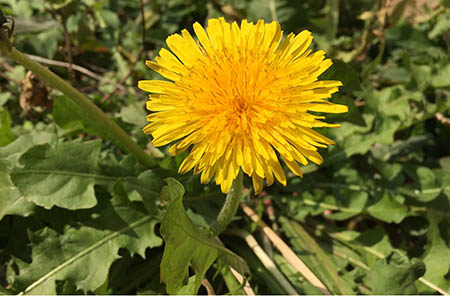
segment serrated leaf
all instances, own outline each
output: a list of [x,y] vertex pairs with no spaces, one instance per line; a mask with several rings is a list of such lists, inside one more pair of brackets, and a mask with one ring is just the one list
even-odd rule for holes
[[154,228],[158,222],[139,207],[128,201],[119,188],[110,204],[103,209],[97,214],[92,214],[92,219],[86,222],[80,222],[72,226],[66,226],[64,233],[61,234],[47,227],[31,234],[30,238],[32,247],[32,264],[15,259],[19,269],[19,275],[15,277],[12,284],[14,289],[24,294],[43,295],[56,295],[56,280],[68,280],[76,284],[77,290],[88,291],[94,291],[104,284],[108,274],[110,265],[120,257],[117,251],[121,248],[127,248],[131,254],[137,253],[143,256],[146,248],[162,245],[162,239],[155,235]]
[[188,275],[188,270],[189,264],[194,269],[196,278],[194,292],[190,294],[196,294],[201,284],[201,281],[209,268],[215,260],[219,257],[227,264],[231,266],[243,275],[250,270],[243,259],[238,256],[224,247],[216,240],[207,236],[193,224],[186,214],[182,201],[184,190],[183,186],[173,178],[169,178],[165,181],[169,184],[162,190],[162,196],[170,202],[162,220],[161,225],[160,232],[166,243],[165,249],[161,265],[161,279],[166,285],[167,294],[176,294],[186,282]]
[[97,201],[94,193],[95,175],[97,167],[98,157],[101,145],[100,141],[91,141],[82,143],[77,141],[70,141],[72,142],[61,143],[52,147],[47,144],[35,146],[26,152],[19,160],[23,167],[15,167],[11,173],[11,179],[20,192],[30,201],[47,209],[56,206],[73,210],[85,208],[90,208],[96,205]]
[[399,254],[399,253],[395,251],[385,259],[378,261],[374,267],[373,265],[366,279],[366,283],[372,289],[372,294],[379,295],[413,295],[418,293],[415,283],[415,281],[425,273],[425,267],[424,263],[418,260],[410,264],[408,258]]

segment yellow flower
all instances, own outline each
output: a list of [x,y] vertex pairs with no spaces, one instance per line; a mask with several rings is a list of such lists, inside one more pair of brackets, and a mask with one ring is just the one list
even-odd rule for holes
[[146,61],[146,65],[171,81],[147,80],[139,81],[139,89],[150,92],[147,110],[154,112],[146,117],[150,123],[142,130],[153,137],[153,145],[160,146],[175,142],[169,149],[170,154],[175,155],[192,147],[190,153],[180,166],[179,173],[185,173],[194,168],[194,174],[201,173],[201,183],[207,183],[215,176],[216,184],[220,185],[222,192],[227,193],[240,169],[252,178],[255,194],[262,190],[264,179],[271,185],[275,177],[281,184],[286,185],[286,178],[279,161],[279,156],[294,174],[303,176],[298,163],[305,165],[310,161],[320,165],[323,161],[316,147],[325,148],[335,142],[314,131],[313,127],[338,127],[339,125],[321,122],[326,117],[309,114],[307,111],[335,113],[347,112],[347,107],[325,101],[342,85],[340,81],[318,81],[318,76],[332,65],[332,61],[324,58],[324,51],[311,52],[308,48],[312,40],[311,32],[305,30],[296,35],[292,33],[282,40],[282,32],[278,23],[265,24],[263,20],[259,20],[256,25],[243,20],[240,26],[235,22],[230,25],[222,18],[209,20],[206,32],[198,22],[193,25],[198,42],[186,30],[168,37],[166,42],[170,50],[162,49],[155,61]]

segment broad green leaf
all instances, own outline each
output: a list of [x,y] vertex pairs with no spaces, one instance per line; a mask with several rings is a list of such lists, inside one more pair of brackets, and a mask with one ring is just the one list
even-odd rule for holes
[[420,190],[416,189],[411,196],[422,202],[428,202],[436,199],[443,190],[444,189],[440,186],[438,184],[435,173],[430,169],[426,167],[422,166],[406,165],[403,167],[406,174],[411,177],[414,181],[420,185]]
[[420,51],[425,52],[433,46],[424,33],[414,28],[409,24],[399,27],[394,27],[386,31],[386,39],[388,42],[392,42],[404,48],[416,50]]
[[7,215],[19,215],[25,217],[31,215],[35,208],[35,205],[26,200],[24,196],[18,191],[17,187],[14,186],[9,176],[9,171],[4,163],[0,159],[0,220]]
[[146,114],[143,104],[134,103],[123,107],[120,112],[117,116],[121,118],[125,122],[133,124],[140,127],[144,127],[144,126],[149,123],[146,121],[146,117],[147,113]]
[[41,131],[39,132],[34,132],[27,134],[21,135],[15,140],[11,143],[6,146],[0,148],[0,160],[4,160],[8,165],[8,167],[15,167],[21,155],[34,146],[48,143],[52,143],[56,141],[56,135],[48,132]]
[[400,164],[396,163],[389,163],[377,160],[375,160],[373,165],[382,175],[386,180],[390,181],[397,177],[401,172],[402,171],[402,167]]
[[352,242],[356,244],[362,246],[364,254],[365,263],[370,267],[376,264],[377,260],[380,258],[384,258],[391,253],[392,253],[393,249],[388,236],[386,232],[381,225],[377,225],[375,228],[368,230],[363,233],[356,239],[350,242]]
[[429,84],[430,82],[431,73],[432,69],[429,65],[417,65],[411,64],[410,68],[413,75],[414,76],[420,91],[424,91]]
[[415,283],[415,281],[425,273],[425,267],[424,263],[417,259],[412,263],[410,265],[408,258],[395,251],[386,258],[378,261],[375,266],[372,266],[366,279],[366,283],[371,289],[373,295],[413,295],[418,293]]
[[11,173],[11,178],[13,182],[26,199],[49,210],[54,206],[75,210],[75,209],[90,208],[96,205],[97,201],[94,194],[95,174],[97,169],[98,155],[102,144],[98,141],[91,141],[82,143],[77,141],[70,141],[72,142],[61,143],[52,147],[48,145],[39,145],[32,148],[25,153],[19,160],[23,167],[15,167]]
[[2,107],[5,103],[9,102],[8,101],[11,97],[11,93],[9,92],[4,92],[0,93],[0,107]]
[[339,269],[331,258],[304,229],[301,225],[294,221],[281,217],[280,222],[283,228],[297,252],[299,257],[310,264],[309,268],[318,273],[320,278],[333,294],[348,295],[355,294],[349,284],[340,277],[338,273]]
[[42,295],[54,295],[56,291],[56,280],[69,280],[77,286],[77,290],[88,291],[94,291],[104,284],[108,274],[110,265],[119,258],[118,251],[121,247],[129,250],[131,254],[139,254],[144,257],[145,248],[158,246],[162,244],[162,240],[155,234],[154,229],[157,221],[132,202],[128,201],[120,184],[117,184],[115,196],[109,204],[98,213],[94,213],[89,221],[76,223],[72,226],[66,226],[63,233],[59,233],[47,227],[29,235],[32,247],[32,263],[28,264],[15,258],[19,271],[12,284],[15,291],[25,294]]
[[3,111],[0,111],[0,147],[2,147],[12,142],[15,138],[11,131],[11,118],[9,113],[8,110],[4,109]]
[[307,14],[306,16],[305,4],[300,1],[284,0],[272,0],[268,1],[252,0],[246,2],[248,3],[247,10],[247,18],[251,21],[256,22],[260,19],[263,19],[267,22],[278,21],[284,30],[288,33],[295,31],[301,26],[306,24]]
[[104,139],[115,141],[110,132],[106,130],[96,121],[87,116],[83,109],[73,102],[70,99],[63,95],[55,97],[52,116],[55,122],[61,127],[65,129],[71,129],[76,128],[81,129],[85,131],[90,134],[101,137]]
[[[435,212],[429,211],[427,218],[430,224],[427,235],[427,241],[426,250],[421,258],[425,264],[427,269],[423,278],[436,285],[448,293],[450,290],[450,281],[447,276],[450,265],[450,250],[448,240],[450,235],[448,218],[442,216]],[[420,289],[425,290],[429,293],[430,289],[420,284]]]
[[373,204],[367,208],[368,213],[374,217],[383,221],[390,223],[400,223],[407,215],[407,207],[403,204],[398,201],[404,201],[402,196],[394,196],[387,192],[384,192],[378,200]]
[[189,277],[187,284],[182,287],[176,294],[177,295],[192,295],[192,293],[196,292],[195,285],[196,287],[196,276],[191,276],[193,277]]
[[439,70],[436,74],[431,77],[431,84],[436,88],[440,88],[450,86],[450,63],[448,63],[448,64],[440,69]]
[[136,178],[129,177],[129,178],[123,181],[124,186],[124,190],[126,191],[128,196],[131,201],[141,201],[144,205],[149,213],[159,218],[161,215],[161,211],[156,207],[160,200],[159,198],[161,190],[164,185],[162,178],[157,174],[151,170],[147,170],[143,172]]
[[344,189],[339,191],[339,193],[336,197],[335,203],[338,207],[337,212],[326,215],[327,218],[338,220],[346,220],[363,212],[363,210],[369,198],[367,193],[360,191],[356,191]]
[[[442,35],[443,33],[447,32],[450,27],[450,12],[446,11],[445,13],[439,14],[435,25],[433,29],[428,33],[428,38],[433,39],[437,37]],[[441,2],[445,2],[445,0],[444,1]]]
[[161,265],[161,279],[166,285],[167,294],[176,294],[186,282],[188,275],[188,268],[190,264],[195,272],[196,277],[194,291],[192,294],[196,294],[201,284],[201,281],[209,268],[218,257],[241,273],[243,274],[249,271],[245,261],[224,247],[216,240],[207,236],[193,224],[186,214],[182,201],[184,190],[183,186],[173,178],[169,178],[165,181],[169,184],[163,188],[161,196],[170,203],[162,220],[161,225],[160,232],[166,243],[165,249]]
[[[29,39],[28,41],[37,53],[41,53],[44,57],[48,58],[52,58],[58,49],[58,45],[64,40],[64,36],[62,28],[59,26],[54,26],[44,31],[42,31],[37,34],[33,35],[34,38]],[[25,0],[21,2],[26,2]]]
[[391,145],[387,146],[380,144],[376,144],[371,150],[373,156],[384,161],[401,157],[409,154],[412,152],[419,151],[426,145],[430,143],[430,135],[415,135],[405,140],[397,140]]

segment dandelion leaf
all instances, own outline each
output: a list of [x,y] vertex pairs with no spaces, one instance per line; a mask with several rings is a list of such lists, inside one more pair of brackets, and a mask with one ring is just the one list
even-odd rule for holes
[[371,288],[373,295],[410,295],[419,294],[415,282],[419,278],[425,273],[425,266],[423,262],[419,260],[414,260],[410,263],[407,257],[402,255],[396,251],[395,251],[385,259],[378,261],[376,265],[372,267],[366,279],[366,284]]
[[56,206],[73,210],[85,208],[90,208],[96,205],[97,201],[94,192],[94,185],[96,181],[96,172],[101,143],[97,141],[82,142],[72,141],[51,146],[46,144],[33,147],[20,157],[19,163],[24,167],[17,166],[12,170],[11,175],[12,181],[26,199],[34,203],[47,209]]
[[170,200],[167,210],[162,220],[160,232],[166,243],[166,245],[161,265],[161,279],[166,285],[166,290],[168,294],[176,294],[187,282],[189,264],[195,272],[195,285],[191,294],[197,293],[203,278],[209,268],[217,258],[221,258],[224,262],[243,274],[249,271],[248,267],[244,260],[232,252],[225,248],[216,240],[205,235],[205,233],[196,227],[188,217],[182,203],[182,199],[184,192],[184,187],[172,177],[165,180],[169,184],[163,188],[161,196],[166,200]]
[[30,264],[16,258],[14,260],[18,268],[18,276],[11,275],[13,289],[23,294],[40,295],[56,295],[57,281],[66,280],[77,286],[76,291],[94,291],[104,284],[107,278],[110,266],[116,259],[120,258],[118,252],[120,248],[127,248],[132,255],[137,254],[145,256],[146,247],[154,247],[162,245],[162,239],[155,234],[154,230],[157,220],[146,212],[142,205],[128,201],[119,183],[115,186],[116,193],[110,203],[97,213],[93,213],[90,220],[67,225],[62,234],[48,227],[30,233],[30,238],[32,249],[32,260]]

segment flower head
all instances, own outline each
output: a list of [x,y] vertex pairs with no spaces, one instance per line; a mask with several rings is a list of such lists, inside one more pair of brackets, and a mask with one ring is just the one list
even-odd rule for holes
[[311,32],[305,30],[296,35],[292,33],[282,40],[282,32],[278,23],[265,24],[262,19],[255,24],[243,20],[240,26],[235,22],[230,25],[222,18],[209,20],[206,32],[197,22],[193,26],[198,42],[186,31],[169,36],[166,41],[170,51],[163,48],[155,61],[146,61],[146,65],[171,81],[147,80],[139,81],[139,88],[151,93],[146,108],[154,113],[147,116],[148,125],[144,128],[144,132],[152,135],[154,146],[161,146],[174,142],[169,151],[173,156],[191,147],[190,153],[180,166],[179,173],[185,173],[194,168],[194,174],[201,173],[201,183],[208,183],[214,176],[223,193],[227,193],[240,169],[252,178],[255,192],[260,193],[265,178],[269,185],[276,179],[285,186],[286,178],[279,161],[280,157],[293,173],[303,176],[298,163],[305,165],[310,161],[320,164],[324,161],[317,151],[317,147],[326,147],[334,142],[314,131],[313,127],[335,127],[339,125],[322,122],[323,116],[312,115],[307,111],[335,113],[347,112],[347,106],[332,104],[326,100],[342,85],[340,81],[319,81],[318,76],[331,66],[332,61],[324,58],[324,51],[311,52],[308,48],[312,40]]

